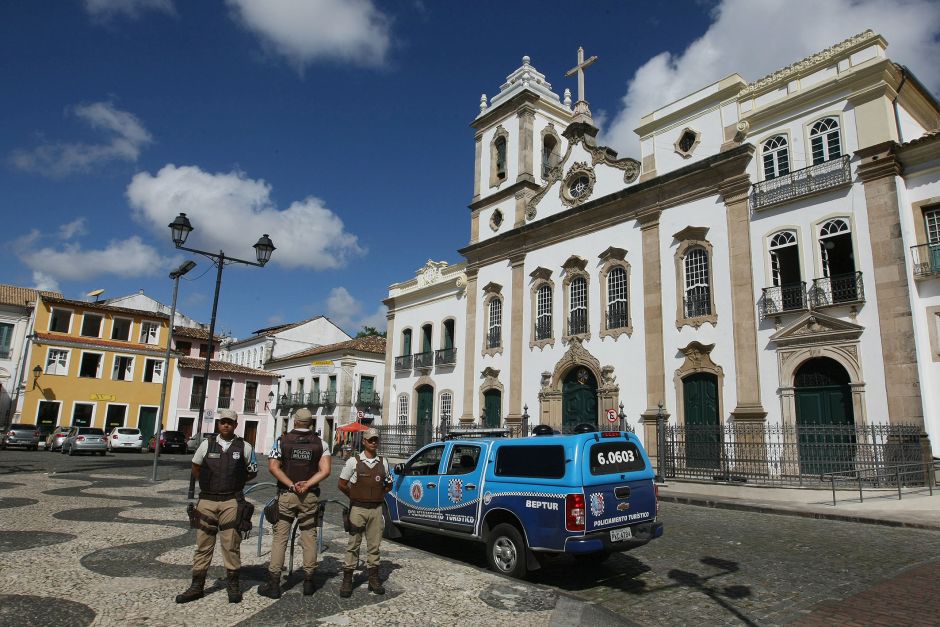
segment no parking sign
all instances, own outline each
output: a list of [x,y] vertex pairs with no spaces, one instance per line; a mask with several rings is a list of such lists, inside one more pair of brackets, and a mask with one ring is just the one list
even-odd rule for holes
[[614,423],[618,421],[619,417],[616,410],[611,408],[606,411],[607,419],[609,423]]

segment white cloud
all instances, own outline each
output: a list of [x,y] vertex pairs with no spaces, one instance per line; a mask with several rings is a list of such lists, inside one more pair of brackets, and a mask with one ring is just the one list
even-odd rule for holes
[[340,60],[363,65],[382,65],[390,45],[389,19],[369,0],[227,0],[235,19],[256,35],[269,50],[286,58],[300,70],[310,63],[322,59]]
[[34,271],[33,273],[34,289],[44,291],[50,291],[61,292],[58,282],[52,277],[40,271]]
[[381,332],[387,327],[386,307],[381,303],[373,313],[363,314],[362,304],[351,295],[345,287],[336,287],[331,290],[327,299],[326,307],[327,315],[336,325],[353,335],[365,326],[372,326]]
[[622,107],[601,140],[633,157],[639,156],[638,141],[634,131],[643,115],[736,72],[746,80],[752,81],[869,28],[884,36],[889,43],[888,54],[894,61],[906,65],[935,93],[940,87],[940,67],[934,61],[940,57],[940,4],[931,0],[826,0],[723,0],[714,10],[714,20],[703,36],[693,42],[680,54],[660,53],[641,66],[629,81],[626,95],[622,98]]
[[132,114],[115,108],[113,104],[106,102],[96,102],[74,107],[68,111],[94,129],[105,135],[104,141],[96,143],[45,142],[31,149],[18,149],[11,154],[11,161],[17,168],[52,177],[60,177],[79,172],[87,172],[102,164],[113,161],[136,162],[143,148],[152,142],[152,137],[137,118]]
[[160,256],[155,248],[145,243],[137,235],[123,240],[111,240],[104,249],[83,249],[79,243],[68,243],[42,246],[42,235],[36,229],[12,243],[12,248],[23,263],[33,270],[34,280],[48,284],[64,281],[82,280],[104,275],[114,275],[122,277],[132,277],[150,275],[163,271],[172,265],[173,259]]
[[175,14],[175,8],[173,0],[84,0],[85,11],[93,18],[107,20],[121,16],[133,19],[141,17],[146,11],[155,11],[170,14]]
[[150,227],[156,235],[170,244],[170,232],[167,226],[181,212],[186,213],[195,228],[186,244],[211,250],[222,250],[235,257],[254,259],[253,245],[263,233],[269,234],[276,247],[270,262],[291,268],[301,267],[324,269],[342,267],[350,257],[365,253],[356,236],[346,231],[342,220],[325,206],[321,200],[311,196],[293,203],[282,211],[275,207],[271,198],[271,188],[265,181],[251,179],[239,172],[212,174],[193,166],[178,166],[167,164],[155,176],[145,172],[135,175],[127,189],[127,195],[136,219]]
[[79,217],[71,222],[64,224],[59,227],[59,238],[63,240],[69,240],[87,233],[86,219],[83,217]]

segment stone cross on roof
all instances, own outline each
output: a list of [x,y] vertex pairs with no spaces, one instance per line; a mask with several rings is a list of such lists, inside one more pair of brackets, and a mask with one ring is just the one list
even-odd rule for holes
[[578,78],[578,101],[585,101],[584,70],[585,69],[596,62],[598,58],[595,54],[585,61],[583,47],[579,47],[578,52],[578,64],[566,73],[566,77],[570,77],[576,73]]

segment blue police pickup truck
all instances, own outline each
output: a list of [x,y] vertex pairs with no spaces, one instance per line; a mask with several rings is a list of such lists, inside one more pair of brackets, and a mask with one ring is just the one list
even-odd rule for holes
[[662,535],[664,525],[657,521],[657,495],[651,463],[639,440],[632,432],[593,432],[568,435],[539,435],[516,439],[488,438],[453,440],[429,444],[416,452],[409,460],[394,467],[392,490],[386,494],[386,538],[400,537],[402,528],[485,542],[488,564],[498,572],[521,579],[540,566],[540,558],[549,554],[568,554],[585,561],[601,561],[614,552],[632,549]]

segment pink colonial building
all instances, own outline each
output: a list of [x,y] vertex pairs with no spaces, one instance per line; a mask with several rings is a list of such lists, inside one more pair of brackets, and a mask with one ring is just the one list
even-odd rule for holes
[[203,375],[208,345],[208,330],[182,327],[173,330],[174,349],[180,354],[176,399],[170,401],[175,410],[169,418],[169,429],[183,431],[189,437],[196,431],[201,395],[207,389],[203,427],[202,432],[215,432],[217,410],[225,408],[232,409],[239,413],[239,422],[236,434],[246,439],[260,453],[266,453],[272,448],[274,441],[273,397],[276,392],[278,375],[261,370],[219,360],[218,336],[213,343],[213,357],[211,361],[207,385]]

